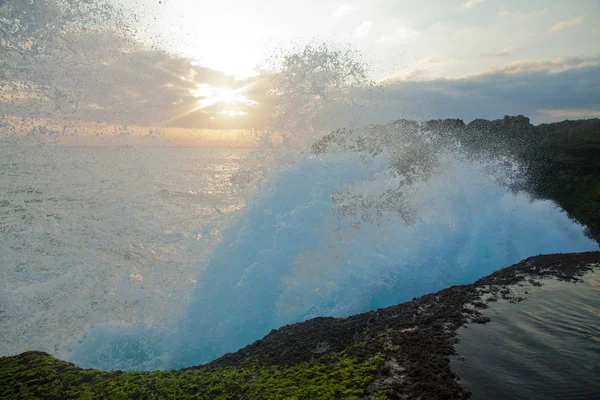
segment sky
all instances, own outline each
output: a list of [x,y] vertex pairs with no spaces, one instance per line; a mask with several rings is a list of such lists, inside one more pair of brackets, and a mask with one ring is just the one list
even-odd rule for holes
[[[222,0],[218,1],[171,0],[96,0],[97,8],[68,0],[69,8],[61,8],[59,0],[43,3],[30,0],[0,0],[0,122],[4,135],[29,133],[60,137],[64,143],[139,144],[159,136],[174,145],[250,145],[250,130],[276,126],[273,121],[283,114],[305,109],[316,93],[299,92],[305,83],[286,77],[286,90],[273,99],[274,70],[281,69],[282,57],[304,51],[307,45],[320,50],[319,60],[337,49],[363,66],[370,84],[354,86],[344,94],[365,103],[360,113],[363,121],[382,124],[400,118],[418,119],[457,118],[466,120],[524,114],[536,123],[585,118],[600,117],[600,1],[504,0],[411,1],[395,0],[345,1]],[[323,131],[348,118],[341,111],[320,107],[330,113],[331,123],[320,126]],[[335,73],[342,77],[355,65],[345,60]],[[114,7],[111,13],[103,12],[105,3]],[[302,68],[311,68],[304,57]],[[292,107],[282,111],[282,102]]]
[[508,0],[408,1],[404,0],[332,1],[229,0],[209,1],[164,0],[160,2],[131,2],[141,9],[140,4],[152,4],[147,14],[157,18],[151,32],[163,37],[170,47],[204,62],[208,66],[242,77],[250,75],[255,64],[260,63],[269,52],[304,43],[316,38],[322,41],[348,43],[361,52],[374,69],[378,79],[401,76],[424,79],[439,78],[456,78],[523,60],[543,60],[584,55],[597,56],[600,52],[600,1],[565,1],[539,0],[520,1]]

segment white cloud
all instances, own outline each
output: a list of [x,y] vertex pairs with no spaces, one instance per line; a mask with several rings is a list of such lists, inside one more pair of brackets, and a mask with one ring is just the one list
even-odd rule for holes
[[470,9],[483,2],[485,0],[470,0],[462,4],[463,8]]
[[396,38],[400,40],[405,40],[418,37],[421,36],[421,33],[413,29],[403,26],[396,29]]
[[499,17],[508,18],[518,20],[529,20],[541,17],[548,13],[548,9],[535,10],[530,12],[513,11],[509,11],[502,7],[498,14]]
[[387,84],[392,84],[396,82],[415,81],[427,81],[442,78],[445,70],[449,67],[458,63],[457,59],[447,58],[437,58],[427,57],[416,61],[405,71],[397,75],[385,79],[381,82]]
[[336,18],[345,16],[358,9],[358,7],[354,5],[341,4],[338,8],[333,11],[332,12],[332,17]]
[[497,53],[483,54],[482,57],[489,58],[501,59],[504,58],[511,58],[514,56],[513,49],[512,47],[507,47],[502,51]]
[[421,32],[415,30],[411,28],[405,26],[401,26],[396,28],[392,35],[385,35],[379,38],[377,42],[381,43],[389,41],[403,41],[413,39],[421,36]]
[[584,56],[580,57],[571,57],[557,58],[550,60],[519,60],[503,66],[495,67],[485,71],[465,76],[468,77],[480,77],[498,74],[511,75],[515,75],[535,73],[541,72],[551,74],[560,73],[569,70],[583,69],[600,66],[600,55],[589,57]]
[[572,26],[580,24],[584,21],[584,17],[579,16],[581,17],[577,17],[570,20],[562,21],[556,24],[551,28],[551,32],[555,32],[560,31],[570,26]]
[[363,37],[367,36],[372,25],[372,21],[366,20],[354,30],[354,36],[357,37]]

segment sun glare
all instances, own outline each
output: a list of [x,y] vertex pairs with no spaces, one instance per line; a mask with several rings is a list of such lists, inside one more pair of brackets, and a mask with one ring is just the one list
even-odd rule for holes
[[247,87],[240,88],[238,89],[222,88],[213,87],[207,84],[201,84],[195,89],[191,91],[191,94],[197,97],[201,98],[199,102],[199,108],[205,108],[218,103],[232,103],[253,104],[258,103],[241,94]]
[[222,111],[217,114],[222,115],[228,117],[232,117],[243,116],[247,114],[246,112],[233,110],[224,110]]

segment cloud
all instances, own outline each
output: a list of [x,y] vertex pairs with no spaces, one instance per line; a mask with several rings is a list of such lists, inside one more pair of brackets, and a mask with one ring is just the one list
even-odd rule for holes
[[[248,88],[253,81],[238,81],[222,72],[209,68],[183,56],[146,47],[132,36],[144,29],[142,25],[128,25],[128,20],[137,20],[137,11],[126,12],[110,5],[112,0],[90,0],[85,2],[53,0],[34,2],[9,0],[0,10],[0,117],[50,121],[81,126],[98,125],[161,127],[210,128],[226,129],[256,124],[261,105],[250,101],[237,101],[251,98],[244,92],[229,100],[227,92],[220,92],[223,101],[210,101],[196,89],[204,85],[215,88]],[[12,28],[12,20],[20,21],[18,30]]]
[[354,32],[354,36],[357,37],[363,37],[367,36],[369,32],[372,25],[372,21],[367,20],[362,23],[362,24],[355,28]]
[[[506,115],[524,114],[531,117],[534,123],[546,122],[565,119],[595,117],[600,111],[600,83],[597,78],[600,74],[600,55],[596,57],[572,57],[550,60],[524,60],[455,79],[432,78],[432,74],[458,62],[454,59],[426,58],[419,61],[419,68],[406,77],[386,80],[376,90],[356,87],[347,95],[360,105],[360,121],[367,123],[383,123],[402,118],[422,120],[442,118],[461,118],[468,121],[477,118],[500,118]],[[346,109],[333,104],[325,107],[317,120],[324,119],[330,125],[337,120],[341,124],[357,118]],[[270,104],[262,92],[266,88],[259,82],[247,96],[259,100],[264,107]],[[429,80],[419,80],[424,74]]]
[[[246,81],[239,81],[221,72],[202,66],[184,57],[146,48],[133,38],[107,30],[88,30],[84,32],[72,32],[49,39],[43,52],[2,48],[0,75],[0,115],[71,121],[101,122],[105,124],[193,128],[259,128],[267,122],[276,106],[268,95],[268,77],[256,77]],[[454,59],[426,58],[419,61],[416,69],[401,77],[387,81],[383,91],[368,92],[353,88],[356,99],[371,99],[361,113],[361,120],[384,122],[402,117],[420,119],[455,117],[467,119],[480,117],[494,118],[509,114],[527,114],[535,118],[561,118],[566,115],[593,115],[600,107],[600,55],[587,57],[568,57],[549,60],[521,60],[457,79],[439,79],[445,67],[458,62]],[[198,89],[202,87],[243,88],[243,98],[257,101],[221,102],[207,101],[211,91]],[[389,39],[404,40],[418,37],[421,33],[408,27],[400,26],[390,35]],[[331,114],[325,113],[322,118],[331,121],[351,121],[342,111],[333,110]],[[358,38],[369,35],[372,22],[366,19],[354,32]],[[499,53],[484,55],[504,60],[513,54],[511,48]]]
[[358,6],[352,5],[343,4],[333,11],[332,12],[332,17],[336,18],[343,17],[349,14],[358,9]]
[[514,75],[537,72],[554,73],[558,73],[573,69],[583,69],[591,67],[600,66],[600,55],[588,57],[587,56],[575,57],[570,57],[558,58],[550,60],[519,60],[503,66],[494,67],[488,70],[471,75],[473,76],[482,76],[499,74]]
[[513,49],[509,47],[510,48],[506,48],[502,51],[497,53],[486,54],[484,54],[481,56],[485,58],[502,59],[507,58],[511,58],[514,56]]
[[418,81],[431,80],[440,78],[447,67],[458,63],[457,59],[449,58],[438,58],[426,57],[414,62],[409,70],[402,74],[384,80],[383,83],[388,84],[401,81]]
[[504,8],[500,8],[502,9],[498,12],[498,16],[505,18],[509,18],[515,20],[528,20],[541,17],[548,13],[548,9],[535,10],[530,12],[514,11],[509,11]]
[[[401,118],[408,118],[420,120],[447,118],[461,118],[467,120],[478,118],[500,118],[505,115],[528,115],[536,123],[573,118],[592,117],[597,116],[600,111],[600,83],[597,78],[600,74],[600,64],[587,63],[585,68],[581,62],[575,67],[554,72],[549,68],[534,68],[517,70],[509,69],[504,71],[500,69],[490,70],[456,79],[439,79],[420,81],[396,79],[387,81],[382,91],[371,93],[372,103],[365,111],[365,119],[380,123]],[[528,62],[533,65],[556,65],[555,61]]]
[[[218,71],[199,65],[184,57],[146,48],[131,38],[108,31],[88,31],[56,36],[45,52],[39,55],[35,52],[11,51],[4,52],[4,67],[0,72],[0,79],[4,84],[0,94],[0,103],[2,114],[34,118],[47,118],[55,120],[86,121],[116,124],[192,128],[209,128],[223,125],[223,112],[226,108],[239,116],[258,107],[250,101],[236,102],[211,102],[210,106],[201,107],[206,99],[197,89],[203,86],[237,89],[248,84]],[[248,122],[246,117],[227,119],[232,127]]]
[[582,23],[584,21],[584,17],[579,16],[581,17],[577,17],[570,20],[562,21],[556,24],[552,27],[550,31],[553,32],[557,32],[562,30],[570,26],[578,25]]
[[394,30],[392,34],[383,36],[379,38],[377,42],[382,43],[392,41],[404,41],[420,37],[421,36],[421,32],[415,30],[405,26],[400,26]]
[[462,7],[466,9],[470,9],[483,2],[485,0],[470,0],[462,4]]

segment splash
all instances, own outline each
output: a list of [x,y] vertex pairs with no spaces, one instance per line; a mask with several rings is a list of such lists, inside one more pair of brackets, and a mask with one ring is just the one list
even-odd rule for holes
[[356,214],[339,212],[344,205],[332,198],[332,193],[363,193],[374,196],[398,185],[399,176],[389,171],[389,163],[384,155],[366,159],[359,154],[299,158],[275,175],[268,185],[234,220],[223,233],[223,238],[202,270],[188,311],[168,339],[158,341],[155,333],[132,334],[138,326],[124,336],[136,337],[123,345],[123,333],[96,331],[71,359],[80,365],[104,368],[184,367],[209,361],[226,352],[231,352],[265,335],[273,328],[318,316],[340,317],[388,306],[453,285],[468,283],[533,254],[594,250],[597,246],[584,235],[582,226],[575,223],[551,201],[532,200],[526,193],[511,191],[491,177],[485,165],[450,155],[443,157],[438,173],[402,186],[402,212],[381,209],[377,218],[356,218]]
[[377,165],[366,165],[360,160],[326,157],[299,160],[296,166],[281,172],[267,191],[259,196],[229,228],[223,241],[202,273],[182,330],[174,360],[175,367],[207,361],[225,352],[233,351],[269,332],[272,328],[322,315],[341,317],[394,304],[456,284],[468,283],[534,254],[589,250],[596,246],[583,235],[582,227],[575,224],[550,201],[533,201],[524,193],[512,193],[490,180],[479,165],[453,160],[441,175],[405,187],[405,201],[414,211],[414,222],[407,223],[398,212],[382,211],[382,223],[358,222],[350,217],[340,218],[330,194],[353,184],[370,193],[383,190],[390,182],[385,179],[364,180]]
[[226,352],[234,351],[283,325],[319,316],[340,317],[388,306],[453,285],[471,282],[502,267],[536,254],[590,250],[597,247],[584,233],[581,225],[575,223],[551,201],[534,200],[526,193],[513,189],[522,185],[519,163],[509,158],[466,153],[457,143],[397,124],[340,131],[336,146],[312,147],[315,154],[287,151],[274,169],[264,171],[262,184],[245,207],[229,224],[205,265],[201,266],[191,303],[180,322],[157,333],[151,328],[138,326],[122,329],[106,326],[92,330],[71,358],[78,364],[108,369],[135,369],[184,367],[209,361]]
[[[467,283],[528,256],[544,253],[590,250],[598,247],[553,202],[534,200],[516,189],[520,166],[512,160],[489,154],[469,154],[457,143],[403,125],[369,126],[364,110],[378,107],[367,95],[378,88],[370,81],[368,70],[353,51],[336,49],[326,45],[311,45],[299,52],[276,57],[274,70],[264,71],[255,83],[270,95],[261,104],[272,111],[265,128],[257,131],[256,140],[260,147],[234,181],[248,186],[247,204],[219,233],[220,240],[204,263],[204,252],[194,248],[188,254],[201,254],[192,298],[179,321],[151,324],[151,315],[141,315],[139,320],[120,325],[109,321],[92,325],[70,354],[58,354],[83,367],[132,370],[183,367],[207,362],[225,352],[234,351],[282,325],[324,315],[341,317],[395,304],[454,284]],[[78,58],[64,58],[76,44],[94,43],[103,38],[120,56],[84,53],[96,67],[123,64],[139,78],[139,67],[176,76],[178,80],[189,72],[182,60],[140,51],[137,43],[107,33],[120,28],[100,13],[75,42],[67,30],[55,32],[53,26],[34,26],[37,18],[6,40],[23,48],[2,48],[15,82],[32,81],[30,88],[14,88],[24,103],[12,102],[10,115],[35,118],[35,124],[11,131],[12,120],[1,121],[7,143],[50,142],[68,133],[67,124],[43,125],[43,121],[66,109],[63,119],[106,120],[120,126],[118,136],[130,136],[128,125],[150,121],[130,120],[137,109],[122,107],[145,102],[129,101],[123,88],[139,79],[126,79],[111,86],[82,73],[81,82],[93,83],[84,91],[62,72],[80,63]],[[37,14],[57,13],[71,18],[68,9],[73,1],[51,2],[52,8],[40,3],[35,9]],[[159,190],[160,204],[197,197],[188,192]],[[184,246],[173,246],[173,256],[151,272],[156,277],[172,268]],[[30,76],[22,76],[23,51],[40,58]],[[109,247],[127,254],[126,268],[137,258],[137,250],[120,249],[120,240],[114,239]],[[110,218],[123,225],[133,220],[136,229],[145,233],[144,216],[123,221],[118,215]],[[335,128],[334,145],[316,148],[312,145]],[[123,279],[120,303],[136,300]],[[204,231],[198,227],[184,243],[191,248]],[[218,219],[222,211],[214,206],[200,216]],[[185,96],[198,87],[195,82],[182,81]],[[68,274],[59,288],[68,296],[71,283]],[[73,14],[74,28],[87,8],[83,7]],[[52,97],[58,106],[50,108],[38,98]],[[55,56],[58,68],[35,52]],[[3,12],[22,11],[12,0]],[[161,86],[161,91],[176,91],[182,84]],[[110,93],[109,100],[99,104],[98,93]],[[93,286],[107,277],[95,276],[87,285]],[[171,310],[153,308],[149,313],[168,314]],[[139,114],[149,120],[156,116],[154,111]],[[136,54],[144,57],[144,63],[134,64]],[[92,241],[80,245],[87,250]],[[31,30],[36,35],[20,36]],[[138,186],[135,195],[145,193]],[[176,104],[167,96],[168,106]]]
[[[370,87],[362,64],[354,62],[348,52],[332,52],[327,47],[309,48],[299,54],[283,58],[282,67],[269,77],[278,106],[274,110],[273,128],[260,134],[262,146],[254,158],[264,162],[249,166],[246,171],[259,171],[260,180],[244,179],[257,186],[245,208],[231,220],[205,265],[200,265],[192,301],[180,322],[171,327],[98,327],[90,331],[69,358],[80,366],[107,369],[143,369],[184,367],[209,361],[224,353],[234,351],[283,325],[319,316],[342,317],[402,302],[452,285],[468,283],[529,256],[545,253],[584,251],[598,247],[585,234],[582,226],[574,222],[551,201],[533,200],[527,193],[516,190],[522,177],[518,163],[505,156],[469,154],[456,141],[422,132],[416,126],[401,124],[356,128],[335,118],[350,111],[355,115],[360,107],[352,98],[352,92]],[[331,128],[331,124],[343,127],[314,145],[319,133]]]

